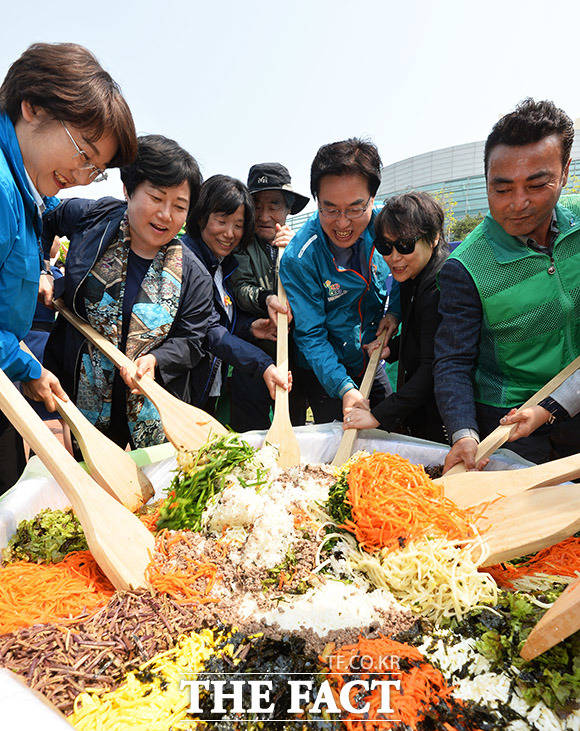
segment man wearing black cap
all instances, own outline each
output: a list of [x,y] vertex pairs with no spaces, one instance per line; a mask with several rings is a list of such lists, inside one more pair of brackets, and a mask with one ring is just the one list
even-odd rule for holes
[[[278,163],[261,163],[250,167],[247,184],[255,205],[255,237],[244,252],[235,254],[239,264],[231,278],[234,297],[239,308],[251,314],[270,318],[276,323],[277,312],[291,312],[282,306],[277,297],[276,263],[279,247],[286,247],[294,233],[286,224],[287,214],[297,214],[307,205],[309,198],[292,191],[290,175],[286,167]],[[241,373],[235,371],[231,380],[232,398],[231,426],[238,432],[253,429],[267,429],[270,424],[269,416],[271,401],[266,390],[261,384]],[[275,357],[275,344],[263,340],[260,344],[266,352]]]

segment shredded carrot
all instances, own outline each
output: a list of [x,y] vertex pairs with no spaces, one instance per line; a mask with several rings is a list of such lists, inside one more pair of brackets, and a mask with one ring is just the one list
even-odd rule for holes
[[508,562],[487,567],[481,570],[490,573],[499,586],[514,588],[513,581],[522,577],[540,574],[545,574],[558,576],[573,577],[580,573],[580,537],[571,537],[540,551],[527,561],[517,565],[512,564]]
[[164,530],[157,536],[156,545],[156,552],[160,555],[160,559],[154,559],[147,568],[147,578],[151,586],[159,592],[168,594],[183,604],[203,604],[216,601],[210,594],[218,578],[218,566],[210,561],[204,562],[185,555],[180,558],[181,565],[172,565],[172,553],[171,549],[180,543],[184,543],[186,548],[189,543],[190,533],[186,531],[178,531],[172,532]]
[[157,506],[153,512],[145,514],[139,516],[141,521],[143,522],[150,532],[156,532],[156,525],[161,513],[161,508],[163,507],[164,501]]
[[451,698],[452,688],[448,686],[441,672],[425,660],[422,655],[415,647],[380,636],[375,639],[360,638],[356,644],[345,646],[319,659],[330,668],[326,673],[337,700],[341,690],[346,683],[356,678],[368,681],[377,680],[400,680],[400,690],[392,688],[390,694],[390,706],[393,712],[388,714],[381,712],[381,691],[379,687],[367,692],[358,685],[351,689],[350,701],[353,706],[369,704],[368,712],[363,714],[350,713],[341,719],[349,731],[365,731],[387,728],[387,722],[399,721],[405,728],[416,729],[419,723],[425,719],[426,713],[431,713],[433,706]]
[[81,615],[94,612],[105,604],[114,593],[114,588],[99,568],[89,551],[76,551],[67,555],[63,561],[53,564],[38,564],[21,561],[12,563],[0,568],[0,634],[41,623],[75,621]]
[[347,476],[348,488],[345,499],[351,507],[352,520],[347,520],[342,527],[353,533],[362,548],[371,551],[386,547],[392,550],[402,547],[409,541],[430,536],[442,536],[452,540],[461,540],[473,537],[473,531],[470,525],[481,513],[482,509],[461,509],[452,501],[444,496],[442,486],[437,485],[428,477],[423,468],[398,455],[376,453],[358,460],[351,465]]

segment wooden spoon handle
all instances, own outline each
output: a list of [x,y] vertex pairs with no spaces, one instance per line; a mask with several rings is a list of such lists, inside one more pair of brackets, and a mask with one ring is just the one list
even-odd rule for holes
[[[284,375],[288,370],[288,314],[279,312],[277,318],[277,334],[276,353],[277,367]],[[281,410],[284,414],[288,414],[288,422],[289,420],[289,396],[288,391],[276,385],[275,411]],[[284,306],[287,306],[288,300],[282,282],[278,273],[277,280],[277,293],[279,302]],[[283,250],[279,248],[277,270],[279,270],[280,262]]]
[[[374,350],[369,359],[359,390],[364,398],[368,398],[375,376],[386,335],[386,332],[381,335],[379,342],[379,346]],[[358,433],[358,429],[353,428],[345,430],[342,437],[336,454],[331,465],[335,466],[340,466],[350,458]]]
[[[271,426],[266,435],[265,443],[277,445],[278,449],[278,463],[280,467],[287,468],[300,464],[300,450],[297,438],[292,428],[289,411],[289,392],[282,387],[276,386],[274,414]],[[288,370],[288,314],[278,312],[277,319],[277,368],[281,373],[286,374]],[[277,280],[277,290],[278,298],[281,304],[287,305],[287,297],[278,273]],[[278,252],[277,272],[279,270],[280,261],[284,250],[279,247]]]
[[90,550],[98,564],[117,589],[138,588],[146,583],[145,572],[154,548],[154,538],[141,521],[96,484],[60,443],[0,368],[0,408],[42,461],[68,498],[77,517],[83,528]]
[[[544,386],[527,400],[522,406],[517,409],[518,412],[528,407],[537,405],[542,400],[547,397],[580,367],[580,355],[555,376]],[[515,425],[499,425],[496,429],[489,434],[478,446],[475,458],[476,463],[489,456],[505,443],[509,438],[511,432]],[[459,463],[446,472],[446,476],[466,471],[464,463]]]
[[[54,300],[55,307],[73,326],[91,342],[118,368],[126,367],[130,375],[134,377],[137,370],[135,363],[105,337],[91,326],[83,321],[67,308],[62,299]],[[163,387],[147,374],[136,380],[137,387],[159,408],[158,404],[159,398],[163,398],[167,393]]]
[[542,617],[532,630],[521,650],[520,654],[526,660],[531,660],[557,644],[564,639],[580,629],[580,578],[569,585],[552,606]]

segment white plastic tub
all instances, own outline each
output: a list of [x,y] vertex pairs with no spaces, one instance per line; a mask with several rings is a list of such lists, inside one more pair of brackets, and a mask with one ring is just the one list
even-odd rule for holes
[[[55,480],[49,475],[37,457],[32,457],[19,482],[0,499],[0,548],[5,547],[20,521],[31,518],[44,508],[60,509],[71,505]],[[2,727],[12,729],[30,729],[43,727],[43,731],[57,731],[70,727],[63,717],[44,705],[43,701],[17,681],[11,673],[0,668],[0,706],[3,718]],[[355,445],[355,450],[379,451],[397,453],[413,462],[427,465],[442,464],[449,447],[438,444],[375,430],[361,431]],[[295,428],[301,451],[301,457],[304,462],[329,462],[333,459],[342,435],[342,427],[339,423]],[[170,443],[132,453],[133,458],[141,466],[155,488],[155,499],[162,497],[170,483],[176,466],[175,453]],[[510,451],[501,449],[494,454],[487,469],[494,470],[526,467],[532,464]],[[243,437],[255,447],[262,446],[266,432],[247,432]]]

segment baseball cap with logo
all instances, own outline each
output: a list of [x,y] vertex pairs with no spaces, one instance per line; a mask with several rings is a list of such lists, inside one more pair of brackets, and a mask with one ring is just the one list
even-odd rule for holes
[[294,191],[291,186],[291,177],[287,168],[279,163],[261,163],[252,166],[249,171],[247,184],[250,194],[252,194],[267,190],[279,190],[290,195],[292,199],[292,204],[290,208],[290,213],[295,214],[301,211],[307,204],[309,200],[309,196],[304,196]]

